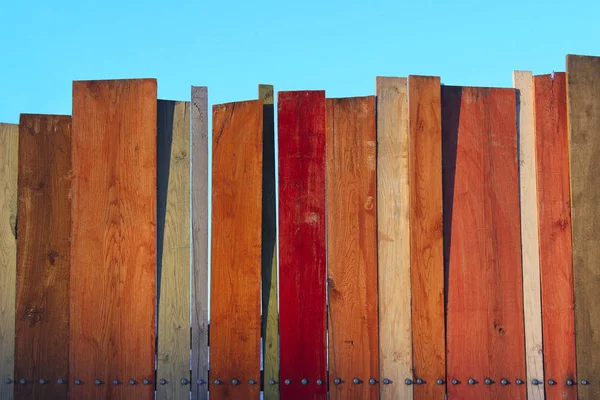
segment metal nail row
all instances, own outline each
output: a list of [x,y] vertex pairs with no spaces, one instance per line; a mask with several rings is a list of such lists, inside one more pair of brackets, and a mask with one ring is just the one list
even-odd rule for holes
[[[544,382],[537,379],[532,379],[531,384],[535,386],[544,385]],[[484,378],[484,384],[488,385],[492,385],[496,383],[495,381],[490,378]],[[481,383],[473,378],[469,378],[467,382],[470,385],[475,385]],[[512,382],[505,378],[500,379],[500,384],[504,386],[508,385]],[[573,386],[577,383],[574,380],[568,379],[565,382],[567,386]],[[553,379],[548,379],[548,385],[553,386],[557,384],[557,381]],[[518,385],[523,385],[525,382],[521,379],[517,378],[514,382]],[[451,384],[456,385],[461,384],[461,381],[457,379],[452,379]],[[582,385],[588,385],[589,381],[585,380],[581,380]]]
[[[32,382],[22,378],[17,382],[22,385],[24,385]],[[180,380],[180,385],[189,385],[189,380],[184,378]],[[104,384],[105,382],[97,378],[93,383],[97,386]],[[59,384],[65,384],[68,382],[64,379],[60,378],[55,381]],[[43,385],[50,383],[45,379],[43,378],[38,381],[39,384]],[[112,381],[112,385],[119,385],[124,383],[117,379],[116,379]],[[141,382],[145,385],[148,385],[152,383],[152,380],[145,379]],[[74,382],[75,385],[81,385],[84,383],[79,379],[75,379]],[[128,383],[131,385],[135,385],[138,383],[135,379],[131,379]],[[14,382],[8,378],[4,380],[4,384],[11,384]],[[161,385],[165,385],[169,383],[166,379],[161,379],[160,382]],[[200,385],[207,383],[201,379],[196,382]]]

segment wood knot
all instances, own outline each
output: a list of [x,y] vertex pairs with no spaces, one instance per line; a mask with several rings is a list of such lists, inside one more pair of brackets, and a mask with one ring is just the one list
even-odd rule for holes
[[32,307],[28,307],[25,309],[24,316],[24,320],[27,321],[30,327],[33,326],[42,320],[44,313],[45,310],[41,308]]
[[54,250],[50,250],[47,255],[48,256],[48,260],[51,265],[54,265],[59,255],[59,253],[58,252]]

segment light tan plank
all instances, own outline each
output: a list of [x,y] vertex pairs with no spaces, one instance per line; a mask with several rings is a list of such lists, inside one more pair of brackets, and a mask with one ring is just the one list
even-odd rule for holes
[[527,385],[527,395],[530,400],[544,400],[544,385],[533,385],[534,378],[544,382],[543,365],[543,357],[539,255],[538,216],[537,199],[535,138],[534,133],[533,94],[532,73],[528,71],[513,71],[513,85],[518,91],[517,119],[518,125],[519,151],[519,167],[522,257],[523,269],[523,292]]
[[190,165],[189,158],[190,136],[190,103],[158,100],[157,153],[157,179],[158,199],[157,203],[158,275],[159,282],[158,291],[159,314],[158,321],[158,371],[157,400],[190,400],[190,332],[189,328],[190,314]]
[[[18,125],[0,123],[0,400],[13,400],[13,384],[15,341],[15,307],[16,285],[16,231],[17,209],[17,181],[18,171],[17,167],[18,151]],[[5,383],[6,379],[12,383]]]
[[[382,399],[413,399],[412,387],[404,384],[404,380],[412,377],[412,356],[410,255],[409,206],[409,173],[408,156],[409,150],[407,96],[407,78],[376,77],[377,108],[377,132],[378,152],[377,156],[378,262],[379,289],[380,379]],[[384,379],[392,380],[393,384],[383,384]]]

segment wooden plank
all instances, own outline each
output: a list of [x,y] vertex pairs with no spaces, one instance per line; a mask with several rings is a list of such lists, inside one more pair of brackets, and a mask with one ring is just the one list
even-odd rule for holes
[[600,359],[595,355],[600,347],[600,310],[597,306],[600,289],[600,266],[598,262],[600,255],[600,209],[597,205],[600,198],[600,177],[597,173],[600,162],[597,155],[600,151],[600,57],[592,57],[567,55],[567,99],[570,145],[571,203],[575,314],[575,330],[577,373],[579,380],[588,380],[590,384],[580,386],[578,391],[579,399],[600,399]]
[[68,379],[69,329],[69,290],[71,211],[70,191],[71,187],[71,116],[27,115],[21,114],[19,129],[18,223],[17,256],[16,336],[15,341],[15,381],[25,380],[25,384],[15,384],[15,399],[49,398],[67,399],[67,385],[56,383],[59,378]]
[[[442,117],[444,198],[445,258],[448,262],[447,339],[447,373],[449,382],[456,378],[462,383],[448,386],[448,397],[460,399],[526,399],[526,386],[516,384],[517,379],[525,380],[522,274],[520,243],[519,193],[516,124],[516,97],[514,89],[456,87],[442,86]],[[501,385],[501,379],[507,379],[511,384]],[[472,377],[477,383],[473,385],[467,383]],[[485,384],[486,377],[494,382],[489,385]]]
[[157,128],[157,273],[159,281],[157,295],[158,309],[157,374],[157,399],[182,399],[189,400],[190,396],[190,318],[190,166],[189,158],[190,142],[190,103],[159,100],[157,107],[158,118]]
[[[379,399],[379,387],[369,384],[369,379],[379,377],[377,286],[376,153],[375,110],[374,96],[357,98],[327,99],[327,127],[326,140],[327,162],[327,217],[329,322],[328,327],[329,337],[330,399]],[[362,381],[357,384],[353,383],[355,377]],[[342,384],[336,384],[335,379],[341,379]]]
[[[211,373],[210,399],[258,399],[260,390],[260,335],[261,257],[262,137],[263,107],[262,100],[213,105],[213,164],[211,282],[210,367]],[[238,380],[239,384],[235,385],[233,380]],[[222,384],[216,385],[218,379]]]
[[275,139],[274,116],[274,93],[272,85],[259,85],[258,90],[259,100],[263,101],[263,134],[262,213],[262,253],[261,257],[262,269],[262,314],[261,333],[263,344],[263,387],[265,400],[279,399],[279,385],[268,383],[279,380],[279,340],[277,286],[277,246],[275,168]]
[[[326,308],[326,232],[325,199],[325,132],[326,128],[325,91],[298,91],[294,92],[279,92],[278,103],[279,202],[280,278],[280,310],[281,398],[285,400],[294,399],[327,399]],[[309,380],[306,384],[302,384],[303,379]]]
[[16,228],[17,216],[18,136],[19,125],[0,123],[0,276],[3,276],[0,280],[0,400],[12,400],[14,393],[13,383],[15,344],[15,310],[16,288],[17,233]]
[[445,334],[443,233],[441,106],[440,77],[408,76],[409,139],[410,143],[409,158],[410,190],[410,229],[411,261],[412,314],[414,377],[415,382],[414,391],[416,399],[444,399],[446,390],[445,383]]
[[192,159],[191,163],[192,185],[192,278],[192,400],[208,400],[208,272],[208,104],[207,87],[192,87],[191,129],[192,135]]
[[540,385],[533,385],[534,380],[544,381],[542,331],[542,321],[540,287],[539,250],[538,217],[536,171],[536,153],[535,149],[533,84],[532,73],[528,71],[515,71],[513,75],[513,85],[517,90],[517,119],[519,147],[519,174],[520,192],[521,240],[523,271],[523,291],[526,365],[527,377],[527,394],[529,400],[544,400],[544,387]]
[[[70,399],[153,399],[155,370],[156,254],[156,160],[157,118],[156,79],[111,81],[77,81],[73,86],[72,165],[73,169],[72,204],[70,363]],[[113,380],[120,380],[120,384],[113,384]],[[94,385],[96,378],[102,383]]]
[[409,146],[408,125],[407,78],[376,77],[377,108],[377,202],[379,302],[379,344],[380,372],[381,380],[388,379],[394,383],[380,386],[381,398],[385,400],[405,399],[409,400],[413,398],[413,388],[403,383],[405,379],[412,378],[413,356],[413,343],[411,321],[409,198]]
[[570,399],[577,399],[575,347],[571,230],[568,134],[566,96],[566,73],[555,73],[554,77],[550,75],[534,76],[536,162],[537,168],[537,196],[539,215],[540,263],[542,298],[544,353],[544,369],[547,383],[554,379],[555,385],[546,385],[546,396],[549,400]]

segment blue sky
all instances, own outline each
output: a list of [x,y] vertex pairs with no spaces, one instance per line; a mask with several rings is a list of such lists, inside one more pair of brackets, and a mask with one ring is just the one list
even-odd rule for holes
[[527,69],[539,74],[564,70],[566,53],[600,55],[600,25],[597,20],[600,4],[596,1],[573,2],[512,0],[500,1],[418,0],[410,2],[378,0],[344,1],[313,0],[205,1],[106,0],[100,1],[0,0],[0,122],[18,122],[19,113],[71,113],[71,80],[147,77],[158,77],[160,99],[189,100],[190,85],[208,85],[211,104],[255,98],[257,83],[273,83],[277,90],[325,89],[330,97],[374,94],[375,75],[404,76],[411,74],[440,75],[445,84],[489,86],[511,86],[513,69]]

